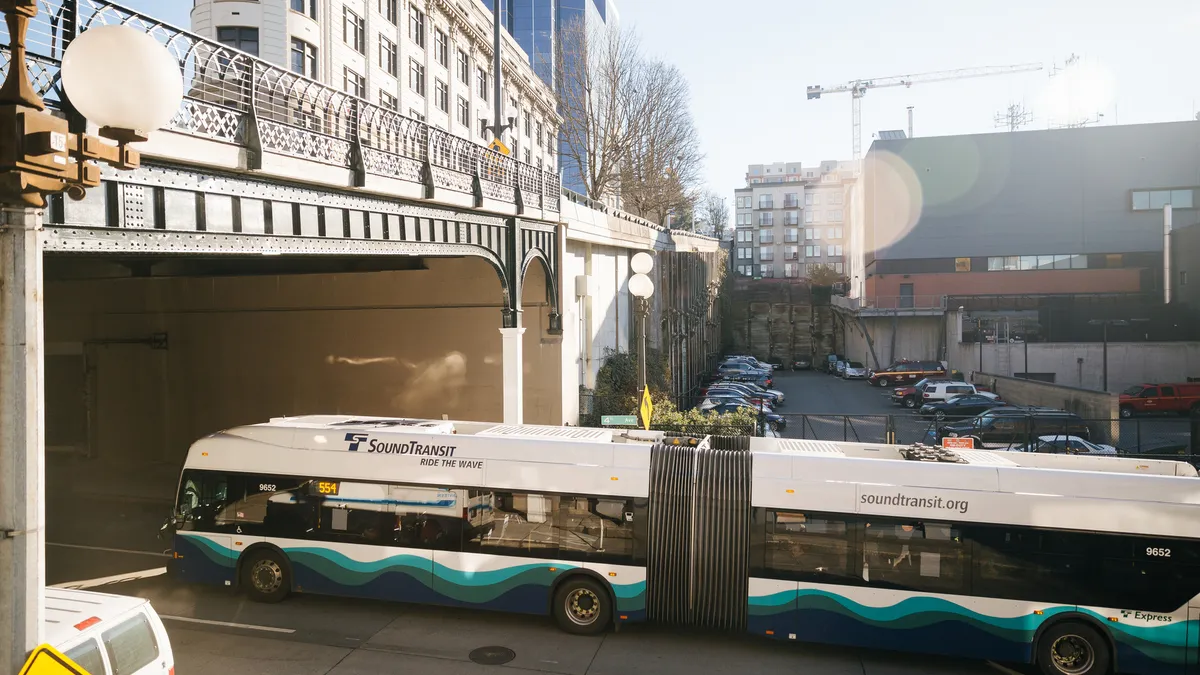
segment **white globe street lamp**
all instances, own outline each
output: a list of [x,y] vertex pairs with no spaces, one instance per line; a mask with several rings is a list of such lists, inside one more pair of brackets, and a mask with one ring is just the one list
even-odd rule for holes
[[630,268],[635,274],[644,275],[648,274],[653,268],[654,261],[652,256],[645,252],[639,252],[632,257],[630,261]]
[[654,292],[654,285],[651,279],[643,273],[637,273],[629,279],[629,289],[630,293],[644,301],[651,297]]
[[183,97],[182,75],[178,64],[165,47],[148,34],[126,25],[110,25],[92,28],[82,32],[70,44],[63,56],[61,72],[64,88],[71,102],[82,115],[101,127],[100,135],[123,142],[147,141],[149,133],[168,124],[178,110]]

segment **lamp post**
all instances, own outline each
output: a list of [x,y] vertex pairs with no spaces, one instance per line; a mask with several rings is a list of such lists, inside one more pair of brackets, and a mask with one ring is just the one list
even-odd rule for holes
[[72,107],[100,127],[100,135],[117,142],[112,145],[95,136],[73,132],[66,118],[51,114],[29,80],[25,42],[30,20],[38,14],[37,0],[0,0],[10,39],[10,61],[6,79],[0,87],[0,667],[17,673],[31,650],[41,644],[45,574],[44,549],[44,432],[42,212],[47,195],[64,192],[75,200],[83,197],[86,188],[100,185],[99,161],[123,170],[139,167],[140,155],[129,143],[146,140],[148,132],[167,123],[179,108],[183,93],[181,70],[163,46],[144,33],[127,26],[101,26],[83,32],[71,42],[62,58],[61,80]]
[[1110,325],[1115,326],[1128,326],[1133,322],[1145,322],[1150,320],[1145,318],[1127,319],[1095,319],[1088,321],[1089,325],[1103,325],[1102,340],[1103,345],[1102,352],[1102,391],[1108,391],[1108,362],[1107,347],[1108,343],[1107,334],[1107,330]]
[[654,285],[648,274],[653,268],[653,259],[648,253],[639,252],[630,259],[630,268],[635,273],[629,280],[629,292],[640,300],[638,313],[640,325],[641,339],[639,349],[639,389],[644,390],[648,387],[647,362],[648,338],[646,332],[646,318],[649,313],[649,300],[654,294]]

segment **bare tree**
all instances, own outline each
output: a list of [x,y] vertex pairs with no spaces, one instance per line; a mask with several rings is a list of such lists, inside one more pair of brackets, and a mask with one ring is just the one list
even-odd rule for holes
[[719,238],[728,226],[730,213],[725,200],[714,192],[709,191],[703,199],[700,222],[710,230],[712,235]]
[[628,159],[621,166],[621,191],[626,210],[662,224],[670,212],[693,212],[700,197],[698,188],[703,157],[699,150],[699,136],[689,110],[690,93],[687,81],[676,67],[660,61],[644,62],[642,80],[646,86],[638,94],[637,114],[632,118],[635,123],[634,136]]
[[629,154],[643,104],[639,92],[645,90],[643,66],[637,37],[629,29],[612,25],[587,25],[583,20],[574,20],[562,29],[556,47],[557,106],[562,117],[561,163],[576,171],[590,198],[599,199],[618,193],[620,168]]

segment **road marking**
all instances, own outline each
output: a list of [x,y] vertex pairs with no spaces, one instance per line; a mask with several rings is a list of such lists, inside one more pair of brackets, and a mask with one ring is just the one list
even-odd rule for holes
[[115,575],[87,580],[67,582],[52,585],[51,588],[80,589],[85,589],[148,578],[162,575],[166,573],[166,567],[158,567],[137,572]]
[[171,557],[170,554],[161,552],[126,549],[103,547],[73,544],[48,542],[47,541],[46,546],[107,552],[127,554],[140,555],[163,557]]
[[195,618],[161,614],[159,615],[162,619],[175,621],[227,627],[270,632],[290,634],[297,632],[293,629],[291,629],[247,624]]

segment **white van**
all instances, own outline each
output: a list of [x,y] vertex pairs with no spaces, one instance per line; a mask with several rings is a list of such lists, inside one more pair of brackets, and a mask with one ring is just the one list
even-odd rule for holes
[[63,653],[91,675],[174,675],[174,658],[162,621],[146,599],[71,589],[46,588],[45,593],[45,616],[44,623],[45,641]]

